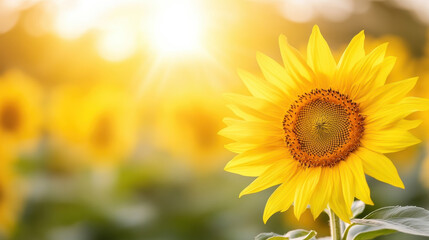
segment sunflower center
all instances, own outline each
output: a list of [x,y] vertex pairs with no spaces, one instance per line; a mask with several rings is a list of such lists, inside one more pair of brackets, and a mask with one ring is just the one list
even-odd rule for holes
[[297,100],[293,103],[284,118],[283,125],[285,133],[285,141],[294,159],[298,161],[303,167],[330,167],[334,166],[343,160],[360,145],[360,139],[364,130],[364,118],[360,113],[358,105],[352,101],[345,95],[330,89],[314,89],[308,93],[298,96]]
[[13,132],[18,129],[18,128],[20,124],[20,113],[14,104],[9,103],[9,104],[4,105],[1,111],[0,116],[0,124],[2,128],[6,131],[11,132]]
[[111,144],[113,136],[113,122],[111,118],[106,114],[105,115],[101,115],[99,119],[97,119],[95,127],[92,134],[92,138],[93,142],[97,147],[101,147],[102,148],[107,147]]

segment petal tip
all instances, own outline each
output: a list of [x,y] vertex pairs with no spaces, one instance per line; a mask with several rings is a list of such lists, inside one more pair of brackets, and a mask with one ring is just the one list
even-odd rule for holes
[[359,42],[360,40],[362,43],[363,44],[364,44],[365,38],[365,34],[364,30],[361,30],[356,36]]
[[340,219],[343,221],[348,224],[352,224],[351,223],[350,219]]
[[244,196],[245,195],[247,194],[242,192],[244,191],[240,192],[239,197],[240,198]]
[[226,100],[232,99],[231,98],[231,93],[222,93],[222,98]]
[[402,180],[399,182],[397,187],[402,188],[400,189],[405,189],[405,186],[403,182],[402,181]]
[[246,71],[245,70],[241,68],[237,68],[236,71],[237,73],[240,77],[246,73]]
[[270,216],[264,214],[263,219],[264,224],[266,224],[270,217]]
[[310,208],[313,218],[314,221],[319,217],[320,213],[317,213],[313,212],[313,208]]
[[405,186],[401,178],[398,176],[396,180],[395,178],[395,181],[391,183],[388,183],[395,187],[402,188],[400,189],[405,189]]
[[288,41],[286,36],[282,34],[279,36],[279,45],[282,46],[288,44]]
[[320,29],[318,25],[316,23],[313,27],[312,31],[315,32],[320,32]]
[[229,164],[230,166],[230,162],[229,162],[225,165],[224,170],[225,171],[229,172],[230,168]]
[[384,42],[386,43],[383,43],[379,45],[380,49],[384,50],[382,51],[386,51],[386,50],[389,45],[389,42]]
[[297,210],[299,210],[295,205],[294,207],[294,214],[297,220],[299,221],[302,214],[302,212]]
[[268,58],[268,56],[263,53],[259,51],[257,51],[256,54],[256,59],[258,63],[259,64],[260,64]]
[[228,134],[225,134],[225,128],[220,130],[216,133],[219,135],[225,137],[227,137]]

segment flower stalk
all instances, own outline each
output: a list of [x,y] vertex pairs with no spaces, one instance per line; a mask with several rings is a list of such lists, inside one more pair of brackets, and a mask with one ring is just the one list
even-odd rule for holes
[[333,210],[329,208],[330,227],[331,234],[332,240],[341,240],[341,221],[337,215],[335,214]]

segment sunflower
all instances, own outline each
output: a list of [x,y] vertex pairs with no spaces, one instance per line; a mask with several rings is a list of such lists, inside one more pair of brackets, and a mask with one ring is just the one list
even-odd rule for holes
[[40,90],[34,80],[17,70],[10,70],[2,75],[0,78],[0,144],[13,148],[19,148],[25,145],[25,144],[34,143],[40,134],[41,120],[40,95]]
[[[426,44],[425,48],[424,55],[420,60],[419,58],[418,66],[418,70],[419,74],[423,80],[418,82],[414,92],[417,96],[425,97],[425,98],[429,97],[429,67],[428,69],[429,63],[429,41],[427,41]],[[420,112],[417,117],[423,119],[422,129],[423,127],[424,131],[420,131],[416,134],[420,137],[425,141],[429,141],[429,115],[425,112]],[[429,38],[429,31],[427,34],[427,38]]]
[[156,124],[159,138],[156,140],[159,145],[175,155],[180,157],[186,164],[199,170],[209,171],[219,166],[220,162],[215,160],[223,157],[226,153],[224,148],[225,140],[216,133],[223,127],[222,120],[228,110],[223,104],[217,100],[222,96],[215,93],[207,93],[204,95],[193,92],[189,92],[163,100],[167,101],[159,107]]
[[241,119],[228,118],[223,121],[228,125],[218,133],[235,141],[225,147],[238,155],[225,166],[226,171],[257,178],[241,192],[240,196],[261,191],[273,186],[280,185],[268,199],[263,216],[264,223],[276,212],[285,211],[294,203],[294,215],[299,219],[309,204],[314,218],[318,217],[327,206],[346,222],[352,217],[351,206],[355,197],[372,206],[369,188],[366,181],[365,174],[396,187],[405,188],[394,165],[384,154],[402,150],[407,147],[419,143],[418,139],[407,131],[419,125],[420,121],[412,121],[403,119],[413,112],[426,110],[429,106],[429,100],[406,96],[416,83],[417,78],[412,78],[388,84],[384,83],[395,63],[395,57],[384,57],[388,44],[382,44],[366,54],[364,48],[364,31],[361,32],[352,39],[337,64],[327,43],[321,34],[318,26],[314,26],[308,44],[306,61],[293,46],[289,45],[285,36],[280,36],[279,41],[284,67],[262,53],[257,53],[257,59],[265,80],[242,70],[238,72],[245,85],[253,96],[226,94],[233,105],[232,111]]
[[70,146],[79,153],[90,159],[91,163],[104,165],[108,166],[116,163],[125,157],[132,151],[136,143],[137,137],[137,121],[136,110],[134,100],[125,90],[114,86],[97,84],[93,86],[79,87],[66,86],[56,90],[51,99],[52,105],[50,109],[50,129],[52,134],[55,139]]

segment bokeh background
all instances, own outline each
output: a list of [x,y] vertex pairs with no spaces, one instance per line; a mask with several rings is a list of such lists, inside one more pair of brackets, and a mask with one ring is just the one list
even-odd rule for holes
[[[260,74],[255,58],[256,51],[261,51],[279,61],[278,36],[284,33],[293,45],[305,54],[307,41],[313,25],[318,24],[337,58],[354,35],[365,29],[367,52],[382,42],[390,42],[388,54],[399,57],[389,82],[420,75],[420,81],[413,94],[429,98],[429,3],[424,0],[398,0],[384,1],[354,0],[84,0],[0,0],[0,221],[1,239],[26,240],[40,239],[53,240],[132,240],[136,239],[167,240],[191,239],[236,240],[252,239],[260,232],[284,233],[295,228],[316,229],[321,237],[329,235],[326,215],[314,220],[308,211],[298,222],[290,211],[273,216],[265,225],[262,221],[263,208],[273,189],[238,199],[238,194],[252,179],[224,172],[222,167],[234,156],[222,147],[229,141],[216,134],[224,125],[221,118],[234,115],[226,107],[222,94],[227,91],[248,94],[235,72],[238,67]],[[368,206],[366,212],[386,205],[416,205],[429,209],[429,113],[422,113],[411,118],[423,118],[424,122],[414,133],[422,139],[422,143],[403,152],[389,155],[398,167],[407,189],[401,190],[368,178],[375,206]],[[404,235],[396,234],[385,239],[405,239]]]

